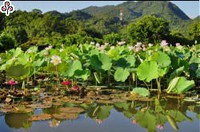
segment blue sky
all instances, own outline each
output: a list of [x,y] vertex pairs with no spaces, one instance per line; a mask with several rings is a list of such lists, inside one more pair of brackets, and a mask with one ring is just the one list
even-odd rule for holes
[[[63,13],[65,12],[69,12],[73,10],[81,9],[85,8],[89,6],[97,6],[112,5],[116,5],[121,3],[125,1],[56,1],[22,1],[15,1],[11,3],[16,7],[14,8],[22,10],[30,11],[33,9],[39,9],[45,12],[53,10],[56,10]],[[199,15],[200,15],[200,5],[199,1],[172,1],[172,3],[176,4],[179,8],[183,10],[190,18],[193,18]]]

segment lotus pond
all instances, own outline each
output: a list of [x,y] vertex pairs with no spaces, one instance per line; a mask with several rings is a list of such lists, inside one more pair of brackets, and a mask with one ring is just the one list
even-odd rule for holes
[[185,131],[199,131],[199,114],[200,100],[199,96],[200,72],[200,45],[187,46],[183,46],[179,44],[170,47],[166,41],[162,41],[161,44],[146,44],[138,43],[135,45],[125,45],[124,42],[119,42],[116,46],[112,46],[107,43],[102,45],[93,43],[89,44],[67,46],[49,46],[43,49],[33,46],[26,50],[19,48],[13,49],[0,54],[0,109],[1,115],[0,119],[1,123],[0,130],[8,132],[11,131],[71,131],[78,131],[82,130],[87,131],[111,131],[116,132],[127,131],[172,131],[176,130]]

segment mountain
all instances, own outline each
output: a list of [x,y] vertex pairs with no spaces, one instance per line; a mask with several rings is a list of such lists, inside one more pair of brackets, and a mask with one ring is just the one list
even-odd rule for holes
[[137,2],[125,2],[121,4],[114,6],[102,6],[104,7],[91,6],[87,8],[80,10],[91,15],[99,19],[105,17],[105,16],[110,17],[119,17],[120,11],[123,12],[123,20],[129,22],[136,20],[136,19],[145,15],[153,15],[164,18],[165,19],[168,21],[169,21],[171,27],[173,27],[190,20],[190,18],[178,7],[174,4],[170,2],[164,1],[141,1]]

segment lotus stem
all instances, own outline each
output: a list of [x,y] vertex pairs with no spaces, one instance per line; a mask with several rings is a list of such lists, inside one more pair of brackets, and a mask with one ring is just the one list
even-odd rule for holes
[[158,94],[162,93],[161,92],[161,88],[160,83],[161,79],[160,78],[156,78],[156,81],[158,90]]

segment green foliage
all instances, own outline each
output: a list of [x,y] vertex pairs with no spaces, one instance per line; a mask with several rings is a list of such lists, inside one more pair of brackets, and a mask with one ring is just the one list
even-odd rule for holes
[[110,34],[104,35],[104,37],[103,37],[105,42],[107,42],[108,44],[108,42],[112,45],[116,45],[117,43],[117,42],[121,41],[121,38],[119,34],[112,33]]
[[24,67],[26,66],[22,65],[18,64],[20,65],[16,65],[9,67],[6,71],[6,75],[11,78],[13,78],[17,80],[20,79],[18,80],[22,80],[29,76],[29,71],[30,73],[29,67]]
[[146,88],[139,87],[135,87],[135,89],[134,87],[131,93],[132,94],[137,94],[141,96],[146,97],[150,95],[149,89],[148,91]]
[[9,50],[15,47],[15,40],[9,35],[5,34],[1,34],[0,37],[0,52],[4,51]]
[[156,127],[156,118],[154,114],[149,110],[148,110],[144,112],[138,111],[135,115],[135,119],[139,125],[141,125],[143,128],[147,128],[149,132],[154,132]]
[[190,89],[195,86],[195,82],[193,80],[191,81],[188,80],[184,77],[175,77],[174,79],[170,81],[169,85],[166,91],[167,91],[167,93],[173,92],[171,93],[177,93],[179,94],[184,93]]
[[[143,87],[143,82],[148,87],[150,83],[155,87],[154,78],[160,93],[162,89],[166,88],[165,84],[169,82],[167,92],[184,93],[194,87],[194,81],[198,83],[199,73],[199,50],[198,46],[187,47],[183,46],[176,47],[172,46],[168,47],[168,46],[163,47],[158,45],[150,46],[145,45],[146,47],[145,51],[140,51],[130,50],[129,45],[118,45],[114,47],[110,45],[100,45],[105,47],[105,49],[101,49],[95,45],[86,43],[78,46],[74,45],[70,46],[60,45],[60,47],[47,47],[43,50],[41,50],[36,46],[31,47],[25,51],[20,48],[10,50],[4,53],[0,54],[1,59],[0,62],[1,64],[0,69],[1,73],[5,71],[7,76],[10,78],[15,78],[22,81],[26,78],[32,78],[43,73],[47,74],[50,78],[55,76],[60,79],[67,78],[78,81],[86,81],[90,84],[100,84],[113,86],[117,84],[122,84],[123,81],[125,85],[129,84],[135,87]],[[59,58],[57,66],[52,61],[52,56],[56,56]],[[144,95],[142,91],[135,89],[136,93],[140,93],[143,96],[148,96],[147,91]],[[186,77],[191,80],[192,81],[187,81]],[[128,117],[132,114],[126,113]],[[22,72],[18,69],[24,70]],[[136,82],[140,81],[140,83]]]
[[139,65],[137,69],[137,75],[140,80],[143,80],[147,82],[151,82],[150,81],[159,77],[158,66],[156,62],[154,61],[145,61]]
[[157,18],[154,16],[145,16],[140,19],[139,19],[135,22],[130,24],[128,27],[128,35],[132,41],[140,42],[153,43],[163,39],[167,36],[169,35],[169,29],[168,24],[165,20],[161,18]]
[[127,79],[129,75],[130,74],[128,69],[118,68],[117,69],[114,74],[114,79],[117,81],[125,82]]
[[79,71],[76,70],[82,70],[82,65],[80,61],[78,60],[76,60],[67,64],[69,64],[69,67],[66,69],[65,70],[63,74],[63,76],[71,77],[74,76],[75,72],[77,72],[77,74],[85,74],[83,73],[82,73]]

